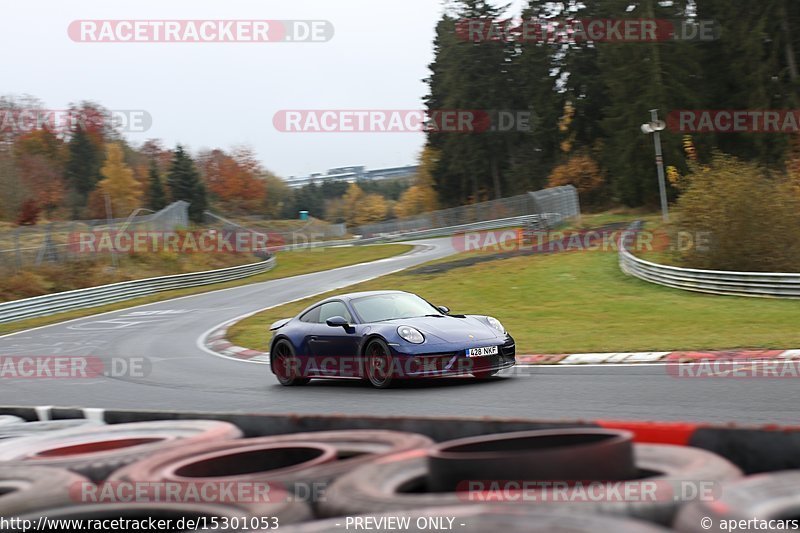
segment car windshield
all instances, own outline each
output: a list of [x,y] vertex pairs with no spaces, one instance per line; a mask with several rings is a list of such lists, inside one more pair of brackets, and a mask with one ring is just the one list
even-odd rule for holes
[[364,322],[377,322],[402,318],[408,318],[432,315],[441,315],[441,312],[425,300],[416,295],[404,293],[392,293],[390,294],[382,294],[364,297],[353,300],[353,307]]

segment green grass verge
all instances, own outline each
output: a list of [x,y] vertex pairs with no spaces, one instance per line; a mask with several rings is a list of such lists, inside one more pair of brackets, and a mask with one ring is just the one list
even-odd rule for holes
[[[586,252],[544,256],[528,256],[478,264],[431,275],[395,274],[351,287],[346,290],[397,289],[416,292],[438,305],[446,305],[458,313],[490,314],[500,319],[516,339],[519,353],[563,353],[751,348],[794,348],[800,346],[800,307],[796,301],[707,295],[666,288],[626,276],[620,272],[615,253]],[[228,332],[234,344],[264,351],[268,349],[267,326],[277,319],[294,315],[320,296],[269,310],[238,323]]]
[[277,266],[271,271],[258,275],[229,282],[161,292],[153,295],[102,306],[56,314],[50,316],[17,321],[0,325],[0,335],[17,331],[130,307],[138,305],[227,288],[336,268],[385,258],[401,254],[411,250],[414,246],[399,244],[377,245],[342,247],[281,252],[277,254]]

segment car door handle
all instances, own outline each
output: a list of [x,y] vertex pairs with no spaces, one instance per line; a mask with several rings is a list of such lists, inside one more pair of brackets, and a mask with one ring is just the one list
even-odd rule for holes
[[317,339],[317,337],[315,336],[311,336],[310,338],[309,336],[309,341],[316,341]]

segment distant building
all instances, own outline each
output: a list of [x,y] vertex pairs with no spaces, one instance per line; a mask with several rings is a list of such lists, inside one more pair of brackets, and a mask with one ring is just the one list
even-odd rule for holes
[[284,180],[290,188],[297,188],[302,187],[311,183],[321,184],[327,182],[342,182],[351,183],[362,180],[369,181],[410,178],[414,176],[418,170],[418,166],[414,165],[392,167],[368,170],[363,166],[355,166],[341,167],[330,169],[324,174],[320,173],[313,173],[308,176],[296,177],[292,176]]

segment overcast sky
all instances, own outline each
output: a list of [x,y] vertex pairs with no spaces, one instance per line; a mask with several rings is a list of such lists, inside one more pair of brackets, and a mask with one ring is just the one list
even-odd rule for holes
[[[57,1],[29,0],[4,3],[0,26],[2,94],[29,94],[40,98],[49,109],[64,109],[70,102],[93,100],[110,109],[141,109],[151,113],[153,124],[147,133],[126,135],[137,144],[149,138],[162,138],[169,147],[181,142],[195,152],[201,148],[250,145],[266,166],[283,177],[302,175],[334,167],[362,164],[372,168],[413,163],[424,141],[422,133],[282,133],[274,130],[272,118],[276,111],[287,109],[421,109],[432,51],[434,27],[443,10],[442,0],[178,0],[86,0]],[[335,37],[328,43],[76,43],[66,34],[70,22],[82,19],[226,19],[329,20],[335,28]]]

